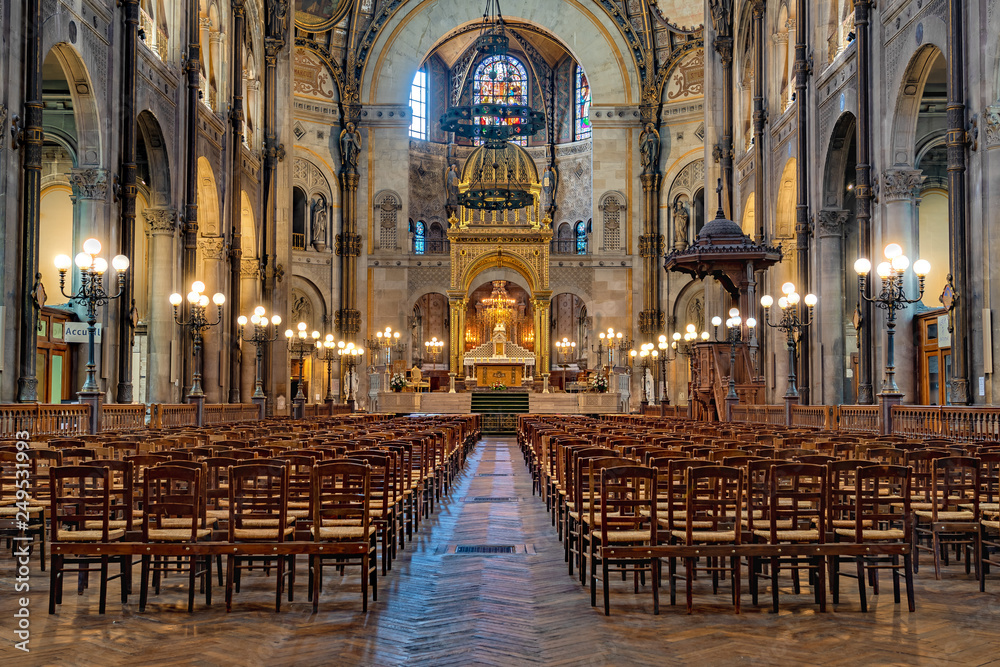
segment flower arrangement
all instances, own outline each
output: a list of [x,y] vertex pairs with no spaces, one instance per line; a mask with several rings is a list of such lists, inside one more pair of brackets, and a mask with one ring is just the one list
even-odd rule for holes
[[507,389],[507,388],[503,383],[499,381],[495,381],[491,386],[492,391],[503,391]]
[[592,384],[592,388],[595,392],[602,393],[606,392],[608,388],[608,384],[607,377],[602,375],[598,375],[593,379]]
[[397,392],[401,391],[406,385],[406,380],[405,376],[401,373],[394,373],[391,377],[389,381],[389,386],[393,392]]

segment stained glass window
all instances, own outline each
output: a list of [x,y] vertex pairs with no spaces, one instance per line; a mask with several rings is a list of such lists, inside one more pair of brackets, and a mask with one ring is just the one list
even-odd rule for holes
[[420,221],[416,221],[414,228],[413,244],[414,250],[414,254],[424,254],[426,250],[426,233],[425,235],[426,230],[424,222]]
[[421,140],[427,140],[427,75],[425,70],[418,70],[415,74],[411,87],[410,102],[412,116],[409,136]]
[[[528,91],[526,70],[522,63],[509,55],[499,55],[486,58],[477,67],[474,78],[474,104],[528,105]],[[480,116],[475,120],[481,125],[504,123],[515,125],[515,119],[500,120],[494,117]],[[519,145],[526,146],[526,138],[512,140]]]
[[591,93],[588,80],[581,67],[577,64],[576,69],[574,118],[575,116],[575,140],[589,139],[592,135],[592,128],[589,117],[591,102]]
[[588,244],[586,222],[581,221],[576,224],[576,254],[586,254]]

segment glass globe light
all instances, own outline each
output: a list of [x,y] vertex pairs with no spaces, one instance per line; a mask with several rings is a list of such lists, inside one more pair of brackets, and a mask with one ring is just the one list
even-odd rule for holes
[[891,260],[891,266],[896,272],[901,273],[905,271],[909,267],[910,263],[908,257],[904,255],[899,255]]
[[757,326],[757,322],[755,318],[751,317],[747,318],[746,323],[748,328],[753,329]]
[[722,323],[722,318],[718,316],[716,316],[712,318],[712,325],[716,327],[720,326]]
[[298,331],[298,336],[301,340],[305,340],[307,338],[307,334],[305,330],[302,330]]
[[804,298],[804,302],[807,307],[812,308],[816,306],[818,299],[816,295],[809,293]]
[[686,328],[686,331],[692,333],[696,333],[696,328],[694,324],[689,323]]
[[115,271],[121,273],[127,271],[130,265],[129,259],[125,256],[120,254],[113,257],[111,264]]
[[101,252],[102,246],[100,242],[95,238],[89,238],[84,242],[83,247],[83,251],[90,255],[96,255]]
[[275,326],[281,325],[282,319],[279,315],[274,315],[271,319],[272,324]]
[[61,254],[55,257],[54,263],[56,267],[59,271],[65,271],[69,269],[72,265],[72,261],[69,255]]
[[101,257],[96,257],[93,262],[93,270],[99,274],[103,274],[107,271],[108,267],[108,263],[105,259]]
[[928,275],[931,267],[929,261],[922,259],[917,259],[913,264],[913,270],[915,274],[919,277],[924,277]]
[[681,338],[681,334],[678,332],[674,332],[672,336],[673,340],[678,342]]
[[[238,317],[237,321],[240,326],[245,326],[248,321],[246,316],[242,315]],[[252,323],[256,324],[259,320],[256,315],[251,318]]]
[[854,269],[859,275],[863,276],[868,274],[871,270],[871,262],[867,259],[863,258],[859,258],[854,265]]
[[285,336],[286,338],[291,339],[293,335],[293,331],[291,329],[287,329],[285,332]]
[[894,259],[902,254],[902,249],[900,245],[895,243],[890,243],[885,247],[884,252],[885,257],[890,260]]
[[701,336],[702,340],[706,341],[709,340],[709,335],[707,331],[703,332],[702,332]]
[[788,295],[795,291],[795,285],[790,282],[786,282],[782,285],[781,289],[784,294]]
[[332,334],[327,334],[325,338],[326,341],[332,343],[334,342],[334,338]]
[[194,291],[188,292],[187,298],[188,302],[194,305],[198,303],[200,299],[200,295]]
[[318,331],[314,330],[313,332],[312,330],[311,336],[314,340],[318,340],[320,338],[320,334]]
[[884,279],[890,276],[892,272],[892,268],[889,262],[882,262],[876,267],[876,271],[879,276]]
[[305,323],[300,321],[297,325],[297,329],[300,331],[305,331],[307,327]]
[[666,342],[666,336],[662,334],[660,336],[659,334],[658,341],[661,342]]
[[376,334],[377,338],[380,339],[382,338],[382,332],[380,331],[379,330]]
[[181,305],[183,299],[180,294],[175,292],[170,295],[169,300],[172,306],[176,307]]
[[778,305],[780,309],[785,310],[789,305],[787,297],[783,296],[778,298]]
[[76,265],[82,270],[86,270],[90,269],[93,263],[93,259],[90,255],[85,252],[81,252],[76,255],[75,260]]
[[605,334],[606,333],[602,332],[600,334],[599,332],[599,337],[601,340],[605,339]]
[[729,316],[731,317],[735,317],[739,315],[739,311],[738,308],[734,307],[729,310]]
[[192,291],[196,292],[201,293],[205,291],[205,284],[201,281],[194,281],[191,287]]
[[216,292],[213,296],[212,301],[218,306],[223,306],[226,300],[225,294]]
[[344,341],[340,341],[337,343],[337,347],[342,349],[345,345]]
[[266,311],[265,310],[263,306],[257,306],[254,310],[254,314],[258,315],[259,316],[264,316]]
[[771,308],[774,302],[773,298],[769,295],[764,295],[760,301],[761,305],[765,308]]
[[740,326],[742,323],[742,318],[738,315],[737,315],[732,318],[733,326],[734,328]]
[[204,308],[208,306],[209,302],[209,298],[205,295],[200,295],[199,301],[199,305]]
[[793,292],[788,295],[788,302],[792,305],[796,305],[800,300],[800,296],[797,292]]

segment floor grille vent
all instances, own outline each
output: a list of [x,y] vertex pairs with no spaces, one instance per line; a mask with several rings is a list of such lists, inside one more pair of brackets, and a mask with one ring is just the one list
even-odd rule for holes
[[471,497],[463,499],[465,502],[472,503],[512,503],[521,501],[519,497]]
[[516,546],[501,545],[458,545],[455,550],[455,554],[514,554],[519,552]]
[[475,476],[480,477],[504,477],[513,476],[513,473],[480,473]]

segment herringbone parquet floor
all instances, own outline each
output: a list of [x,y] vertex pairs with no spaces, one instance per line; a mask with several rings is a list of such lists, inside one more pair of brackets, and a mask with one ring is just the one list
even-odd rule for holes
[[[79,598],[69,581],[59,614],[47,616],[47,579],[35,566],[31,584],[31,654],[13,651],[14,574],[9,555],[0,561],[0,665],[137,665],[236,665],[278,667],[285,665],[498,665],[729,665],[984,664],[1000,660],[1000,580],[991,582],[991,592],[981,595],[975,582],[954,565],[946,570],[944,581],[935,582],[928,567],[917,578],[917,613],[909,614],[883,593],[869,614],[860,614],[853,580],[843,581],[842,604],[828,614],[818,614],[807,593],[797,597],[784,590],[780,615],[769,614],[765,598],[757,609],[744,596],[744,614],[734,616],[723,592],[713,597],[706,579],[697,582],[696,614],[687,617],[682,604],[671,608],[665,594],[660,616],[652,616],[650,594],[633,595],[630,584],[613,584],[611,617],[589,606],[589,594],[566,570],[561,548],[542,502],[531,494],[530,480],[514,441],[491,439],[479,444],[451,495],[396,561],[390,575],[379,580],[379,598],[363,616],[355,576],[340,581],[330,569],[318,614],[313,615],[305,594],[305,561],[300,561],[296,601],[273,613],[273,582],[258,572],[249,574],[230,614],[226,613],[220,590],[212,607],[187,614],[179,576],[172,580],[141,616],[135,603],[119,605],[116,584],[111,585],[107,615],[98,615],[96,587]],[[526,553],[496,556],[448,554],[460,545],[527,545]],[[518,502],[474,502],[482,497],[519,498]]]

